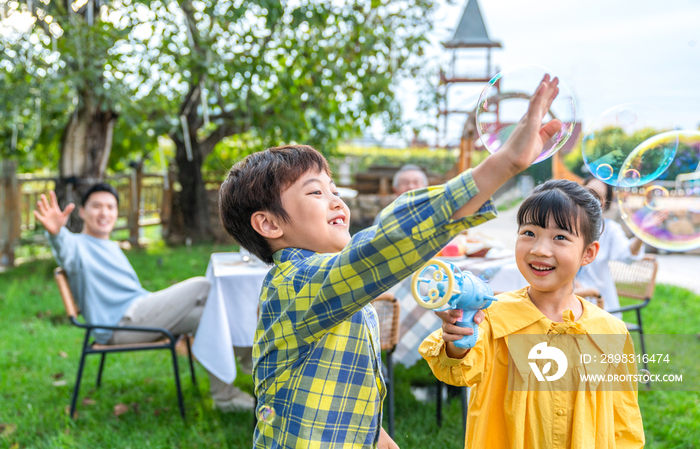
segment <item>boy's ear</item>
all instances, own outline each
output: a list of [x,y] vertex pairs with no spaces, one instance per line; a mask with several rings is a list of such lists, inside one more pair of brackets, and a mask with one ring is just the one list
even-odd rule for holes
[[276,239],[283,236],[283,231],[279,224],[279,219],[271,213],[266,211],[257,211],[251,215],[251,225],[256,232],[265,238],[270,239]]
[[600,247],[600,243],[597,241],[592,243],[588,247],[584,252],[581,266],[587,265],[594,261],[599,251]]

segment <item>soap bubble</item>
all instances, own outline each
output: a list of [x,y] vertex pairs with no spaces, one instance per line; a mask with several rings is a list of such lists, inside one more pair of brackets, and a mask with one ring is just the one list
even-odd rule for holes
[[493,278],[494,276],[494,272],[491,268],[487,267],[481,271],[478,276],[478,278],[482,281],[486,283],[490,282]]
[[660,199],[669,197],[669,193],[667,189],[662,186],[657,185],[653,185],[646,188],[644,192],[644,205],[650,209],[659,210],[661,209],[661,204],[665,201]]
[[263,405],[265,406],[260,407],[258,413],[258,420],[264,422],[268,424],[271,424],[275,421],[276,413],[273,407],[267,405]]
[[612,167],[608,164],[601,164],[597,167],[596,171],[596,175],[595,176],[599,179],[605,181],[612,178],[614,171]]
[[635,186],[619,187],[615,189],[621,216],[634,234],[647,244],[666,251],[686,251],[700,247],[700,131],[670,131],[652,137],[641,144],[632,152],[621,166],[621,170],[629,170],[630,165],[638,164],[640,154],[662,145],[672,145],[678,141],[678,148],[672,162],[667,167],[665,172],[652,182],[640,187]]
[[[530,97],[534,94],[545,74],[549,74],[553,79],[556,75],[545,68],[536,65],[527,64],[515,66],[502,71],[490,80],[480,95],[476,110],[476,126],[481,142],[490,153],[495,153],[501,148],[515,128],[516,123],[524,116],[528,108]],[[562,123],[561,128],[545,145],[543,151],[535,161],[536,163],[548,158],[562,147],[571,136],[576,120],[576,110],[573,97],[566,85],[559,78],[559,94],[552,103],[549,113],[543,119],[544,124],[555,118],[559,119]]]
[[637,154],[638,160],[630,164],[628,168],[629,172],[621,172],[621,166],[626,159],[643,141],[662,131],[673,130],[673,125],[664,119],[665,113],[659,109],[649,105],[631,103],[619,105],[609,109],[600,115],[586,131],[582,143],[583,160],[590,173],[601,181],[613,186],[637,186],[645,184],[655,179],[667,168],[673,159],[678,143],[672,139],[663,140]]

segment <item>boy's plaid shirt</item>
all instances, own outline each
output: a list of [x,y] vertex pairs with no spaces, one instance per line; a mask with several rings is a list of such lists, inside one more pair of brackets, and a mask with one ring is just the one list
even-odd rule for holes
[[469,171],[443,185],[410,192],[403,195],[382,212],[381,224],[358,232],[340,253],[322,254],[295,248],[287,248],[274,253],[275,265],[268,274],[263,284],[260,301],[260,315],[253,350],[255,391],[258,401],[257,411],[270,406],[276,414],[275,420],[259,421],[255,430],[254,443],[256,448],[292,448],[369,447],[375,445],[379,435],[385,387],[381,371],[380,346],[376,313],[369,304],[373,299],[416,271],[462,230],[483,223],[497,215],[491,200],[484,204],[476,214],[459,220],[449,220],[453,213],[479,192]]

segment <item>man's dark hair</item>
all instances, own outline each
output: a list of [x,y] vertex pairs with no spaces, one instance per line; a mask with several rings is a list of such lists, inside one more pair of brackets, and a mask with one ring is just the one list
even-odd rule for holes
[[118,206],[119,202],[119,197],[118,193],[114,187],[106,183],[98,183],[93,185],[83,194],[82,199],[82,206],[86,205],[88,201],[90,196],[94,193],[101,192],[107,192],[112,194],[116,199]]
[[[613,197],[613,187],[608,184],[602,181],[606,188],[606,194],[604,199],[606,204],[603,206],[603,210],[606,211],[610,209]],[[587,186],[593,179],[598,179],[590,175],[585,178],[583,182],[583,186]]]
[[584,187],[572,181],[564,180],[550,180],[536,187],[528,198],[523,202],[518,211],[517,218],[518,227],[525,225],[532,225],[547,228],[550,216],[557,227],[583,238],[586,246],[595,241],[599,240],[603,224],[601,205],[601,200],[595,191]]
[[231,168],[226,179],[221,186],[219,202],[220,216],[226,231],[244,248],[268,264],[273,262],[271,246],[266,239],[253,229],[251,222],[252,214],[258,211],[266,211],[272,213],[285,222],[289,222],[289,216],[282,206],[281,195],[283,191],[311,170],[331,174],[327,161],[317,150],[305,145],[286,145],[251,154]]

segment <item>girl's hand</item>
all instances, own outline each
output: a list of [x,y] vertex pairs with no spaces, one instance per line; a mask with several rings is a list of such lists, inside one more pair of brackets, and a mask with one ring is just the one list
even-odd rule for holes
[[[456,347],[453,342],[457,341],[466,336],[473,335],[473,329],[466,327],[461,327],[455,324],[462,316],[462,311],[457,309],[454,309],[442,312],[435,312],[438,317],[443,321],[442,328],[443,333],[442,337],[446,344],[446,352],[449,358],[462,359],[469,350]],[[479,310],[474,317],[474,323],[479,324],[484,320],[485,316],[483,310]]]
[[72,203],[68,204],[63,212],[61,211],[57,201],[55,192],[51,190],[50,194],[51,200],[49,201],[43,193],[41,196],[41,201],[37,201],[37,209],[33,212],[37,220],[40,221],[47,231],[52,235],[57,235],[60,231],[61,227],[65,226],[71,213],[76,206]]
[[542,121],[559,91],[558,86],[559,81],[556,77],[551,79],[547,73],[541,82],[535,93],[531,98],[528,110],[524,116],[518,123],[510,136],[500,151],[509,163],[514,175],[529,167],[541,153],[545,143],[549,140],[560,130],[562,123],[558,120],[552,120],[543,126]]
[[377,449],[399,449],[398,445],[394,442],[392,438],[387,434],[383,428],[380,428],[380,434],[377,445]]

